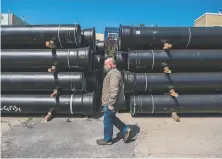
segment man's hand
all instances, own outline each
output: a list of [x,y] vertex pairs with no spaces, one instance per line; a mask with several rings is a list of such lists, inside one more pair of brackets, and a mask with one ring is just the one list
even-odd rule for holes
[[114,107],[112,106],[108,106],[109,111],[110,110],[114,110]]

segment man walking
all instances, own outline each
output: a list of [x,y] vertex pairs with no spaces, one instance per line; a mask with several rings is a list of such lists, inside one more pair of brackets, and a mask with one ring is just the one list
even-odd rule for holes
[[113,125],[115,125],[121,132],[124,137],[124,142],[126,143],[129,141],[131,129],[126,125],[118,118],[117,119],[116,114],[118,107],[118,105],[120,105],[124,103],[124,93],[122,76],[119,70],[118,71],[115,64],[113,58],[107,58],[104,63],[104,68],[107,73],[105,78],[104,79],[103,83],[102,96],[102,101],[104,116],[104,138],[99,140],[97,140],[97,144],[100,145],[110,145],[112,144],[113,132]]
[[117,45],[113,37],[114,36],[109,36],[107,41],[106,39],[105,42],[105,52],[104,50],[106,57],[110,57],[115,58],[116,50],[116,45]]

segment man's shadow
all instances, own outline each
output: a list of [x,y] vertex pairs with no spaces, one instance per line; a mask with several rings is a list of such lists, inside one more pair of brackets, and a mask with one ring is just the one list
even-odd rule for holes
[[[135,138],[140,131],[140,127],[136,125],[128,125],[131,129],[130,138],[129,136],[129,141],[126,143],[130,143],[136,141],[136,139]],[[113,144],[121,140],[122,138],[123,140],[123,134],[122,136],[121,132],[119,132],[117,133],[115,138],[113,138]]]

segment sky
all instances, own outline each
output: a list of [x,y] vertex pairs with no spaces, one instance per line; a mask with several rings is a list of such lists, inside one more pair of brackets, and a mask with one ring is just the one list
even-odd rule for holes
[[1,0],[2,3],[1,8],[1,13],[8,13],[9,9],[10,12],[20,17],[24,17],[25,21],[26,21],[30,24],[71,24],[75,23],[80,24],[82,29],[87,28],[95,27],[97,33],[101,33],[104,31],[104,27],[119,27],[120,24],[125,25],[135,25],[144,24],[147,26],[153,25],[164,26],[194,26],[194,20],[206,12],[217,12],[222,9],[222,0]]

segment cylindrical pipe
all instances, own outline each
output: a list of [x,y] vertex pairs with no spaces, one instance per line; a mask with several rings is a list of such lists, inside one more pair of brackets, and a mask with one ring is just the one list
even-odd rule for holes
[[96,93],[100,93],[102,85],[102,71],[100,70],[96,70],[94,71],[93,71],[85,73],[86,79],[87,79],[87,83],[86,88],[87,92],[90,92],[95,91],[96,95],[98,94]]
[[104,41],[96,41],[96,54],[99,54],[104,56],[105,48],[105,46]]
[[120,51],[136,50],[159,49],[163,49],[164,43],[172,44],[172,49],[222,49],[222,27],[141,27],[123,26],[119,26],[119,33],[118,46]]
[[91,47],[95,52],[96,46],[96,37],[95,28],[93,27],[94,28],[90,28],[82,30],[81,29],[82,40],[83,38],[82,46],[87,47],[87,46],[91,46]]
[[25,25],[5,26],[1,26],[1,37],[2,49],[43,49],[48,48],[46,45],[46,41],[53,41],[56,46],[56,48],[75,48],[80,47],[82,43],[81,28],[79,24],[71,24],[65,25],[29,25],[23,26]]
[[87,79],[87,91],[91,92],[92,91],[96,89],[98,84],[98,76],[97,78],[98,74],[97,76],[97,71],[90,71],[92,72],[88,72],[85,74]]
[[168,95],[135,95],[130,96],[130,111],[132,115],[141,114],[153,114],[170,113],[175,111],[179,113],[222,113],[222,95],[220,94],[210,94],[206,95],[180,95],[176,98]]
[[39,95],[28,95],[14,94],[8,95],[2,94],[1,99],[1,111],[2,115],[9,114],[9,115],[36,114],[43,114],[47,113],[50,109],[54,108],[56,113],[61,114],[67,115],[76,114],[93,115],[94,111],[95,103],[94,91],[93,93],[81,94],[61,95],[57,97],[59,98],[52,98],[48,95],[41,94]]
[[125,52],[121,51],[117,51],[116,56],[116,65],[118,69],[126,69],[127,67],[127,58],[128,54]]
[[2,72],[1,77],[1,89],[4,93],[8,91],[13,92],[18,91],[16,92],[31,91],[53,91],[53,89],[57,89],[63,91],[74,91],[72,92],[79,91],[85,91],[86,84],[86,80],[84,74],[85,73],[77,72],[61,72],[56,75],[52,73],[44,72],[33,72],[35,73],[29,72]]
[[222,73],[220,72],[194,73],[174,73],[170,74],[160,73],[138,73],[124,72],[124,85],[125,91],[126,93],[131,92],[135,92],[139,93],[146,92],[161,92],[165,93],[169,92],[170,89],[175,89],[175,91],[180,93],[180,92],[184,93],[185,92],[217,92],[222,90]]
[[128,57],[127,62],[128,68],[126,68],[130,71],[132,71],[147,70],[144,72],[151,72],[154,70],[163,70],[164,67],[168,67],[174,72],[176,71],[174,70],[186,71],[195,70],[193,69],[200,70],[221,70],[222,68],[222,50],[172,50],[168,51],[160,50],[130,50],[127,55]]
[[88,69],[90,64],[91,51],[91,47],[84,47],[86,48],[70,49],[71,50],[65,49],[54,50],[46,49],[41,49],[33,50],[27,49],[17,50],[13,50],[5,49],[1,50],[1,56],[2,62],[1,66],[3,69],[6,68],[48,68],[54,65],[58,67],[79,68],[83,68]]
[[101,55],[95,55],[95,69],[103,69],[104,61],[105,57]]

